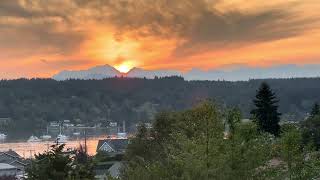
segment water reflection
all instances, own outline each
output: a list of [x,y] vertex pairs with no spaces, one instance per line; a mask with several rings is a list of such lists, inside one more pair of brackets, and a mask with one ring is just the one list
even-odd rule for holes
[[[54,140],[50,140],[52,141],[31,142],[22,141],[18,142],[1,142],[0,145],[0,151],[7,151],[10,149],[17,152],[20,156],[27,158],[31,157],[35,154],[42,153],[50,148],[50,146],[54,144]],[[88,153],[90,155],[95,155],[96,153],[96,148],[99,140],[107,138],[107,136],[100,136],[96,137],[91,137],[87,138],[87,143],[86,141]],[[72,139],[68,140],[65,147],[68,148],[74,149],[79,147],[81,143],[83,146],[85,142],[84,138],[79,138],[77,139]]]

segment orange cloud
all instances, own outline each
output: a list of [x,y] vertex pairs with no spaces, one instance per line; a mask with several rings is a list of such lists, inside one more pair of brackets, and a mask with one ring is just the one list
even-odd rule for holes
[[72,70],[86,68],[97,65],[108,64],[119,67],[124,64],[131,67],[135,66],[150,69],[175,69],[183,71],[193,68],[212,69],[234,64],[244,64],[248,66],[269,66],[281,64],[295,64],[320,63],[318,48],[320,44],[319,21],[320,17],[318,0],[277,0],[269,1],[259,0],[255,1],[235,0],[174,0],[170,1],[154,0],[152,4],[147,0],[119,0],[101,1],[63,0],[59,1],[23,0],[1,0],[0,5],[0,73],[0,78],[33,77],[49,77],[61,70],[68,69]]

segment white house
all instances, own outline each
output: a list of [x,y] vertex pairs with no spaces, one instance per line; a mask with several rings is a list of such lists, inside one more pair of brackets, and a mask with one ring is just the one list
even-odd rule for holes
[[16,176],[18,172],[18,168],[9,164],[5,163],[0,163],[0,177],[5,176]]

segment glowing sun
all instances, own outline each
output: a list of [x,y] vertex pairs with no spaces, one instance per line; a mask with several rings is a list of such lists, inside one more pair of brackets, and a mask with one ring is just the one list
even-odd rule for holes
[[123,63],[117,66],[115,66],[116,69],[122,73],[127,73],[133,68],[130,63]]

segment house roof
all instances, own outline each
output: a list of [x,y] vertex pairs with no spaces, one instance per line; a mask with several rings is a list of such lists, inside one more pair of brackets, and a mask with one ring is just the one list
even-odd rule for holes
[[17,153],[14,151],[10,149],[7,151],[2,153],[5,153],[12,156],[19,158],[21,158],[21,156]]
[[96,175],[101,176],[106,174],[107,171],[112,177],[117,178],[119,177],[121,168],[122,168],[123,164],[123,162],[121,161],[109,161],[107,162],[101,162],[96,164],[94,170]]
[[18,169],[16,167],[6,163],[0,163],[0,170],[13,169]]
[[4,152],[0,152],[0,156],[4,155],[3,158],[0,159],[0,163],[2,164],[6,164],[13,165],[15,168],[18,165],[22,166],[26,166],[27,164],[26,162],[22,162],[23,160],[19,154],[18,154],[14,151],[10,149],[9,151]]
[[17,164],[15,165],[19,164],[23,166],[27,166],[27,164],[18,160],[16,160],[12,162],[11,161],[10,165],[14,165]]
[[108,171],[113,178],[119,178],[120,174],[120,169],[121,169],[123,164],[121,163],[123,162],[115,162],[108,170]]
[[14,151],[10,149],[9,151],[1,152],[0,151],[0,155],[3,154],[4,154],[8,156],[15,158],[21,158],[21,156]]
[[99,140],[97,148],[97,151],[99,151],[102,145],[106,144],[112,148],[115,152],[124,152],[127,147],[128,143],[128,139],[105,139],[103,140]]

